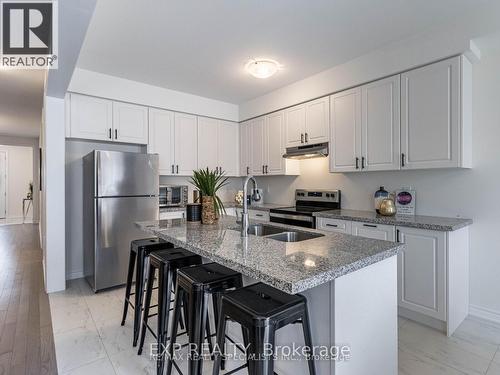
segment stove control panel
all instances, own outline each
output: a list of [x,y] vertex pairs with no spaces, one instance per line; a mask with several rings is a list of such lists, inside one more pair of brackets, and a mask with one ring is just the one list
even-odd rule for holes
[[340,190],[311,190],[297,189],[295,195],[295,201],[307,201],[328,202],[340,202]]

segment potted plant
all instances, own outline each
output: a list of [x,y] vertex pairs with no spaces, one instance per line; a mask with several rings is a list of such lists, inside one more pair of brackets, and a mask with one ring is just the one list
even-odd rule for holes
[[225,176],[225,172],[216,170],[210,170],[207,168],[193,171],[193,175],[190,182],[200,191],[202,207],[202,224],[214,224],[218,219],[221,214],[225,213],[225,209],[221,200],[217,195],[217,193],[223,186],[227,185],[228,180]]

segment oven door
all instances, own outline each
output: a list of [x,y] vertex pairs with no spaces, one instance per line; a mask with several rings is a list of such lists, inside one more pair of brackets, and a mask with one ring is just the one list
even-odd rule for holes
[[274,222],[279,223],[296,226],[308,228],[315,228],[315,218],[311,216],[305,215],[289,214],[273,212],[271,210],[270,215],[270,222]]

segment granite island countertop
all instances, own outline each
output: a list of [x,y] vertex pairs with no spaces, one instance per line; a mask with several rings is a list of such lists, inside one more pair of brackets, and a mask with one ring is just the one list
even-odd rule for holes
[[295,294],[315,287],[395,255],[406,245],[397,243],[296,227],[274,223],[270,225],[301,231],[320,233],[324,236],[300,242],[288,243],[252,235],[242,238],[234,218],[224,216],[216,225],[205,225],[180,219],[162,220],[136,223],[142,230],[172,243],[176,246],[185,248],[201,256],[237,271],[247,276],[270,285],[285,292]]
[[312,214],[316,217],[321,218],[327,218],[352,221],[369,222],[369,223],[390,225],[410,227],[421,229],[440,231],[454,231],[472,224],[472,219],[442,217],[415,215],[396,215],[391,217],[379,215],[374,211],[367,211],[344,209],[327,210]]

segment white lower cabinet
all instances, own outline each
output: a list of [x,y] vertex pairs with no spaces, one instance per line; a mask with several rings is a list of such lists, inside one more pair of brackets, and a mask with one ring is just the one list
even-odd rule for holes
[[160,212],[159,216],[160,220],[175,219],[181,219],[185,218],[185,210],[181,210],[183,211],[162,212]]
[[316,218],[316,228],[327,231],[348,234],[352,233],[352,221],[334,219],[326,218]]
[[252,219],[268,221],[270,220],[269,213],[270,212],[265,211],[250,209],[248,211],[249,218],[252,220]]
[[353,221],[352,224],[352,234],[355,236],[370,238],[377,240],[392,241],[396,241],[396,230],[394,225],[388,225],[368,223]]
[[406,244],[406,248],[398,256],[398,281],[399,285],[398,292],[399,306],[441,320],[446,320],[446,232],[441,232],[402,227],[398,227],[399,241]]

